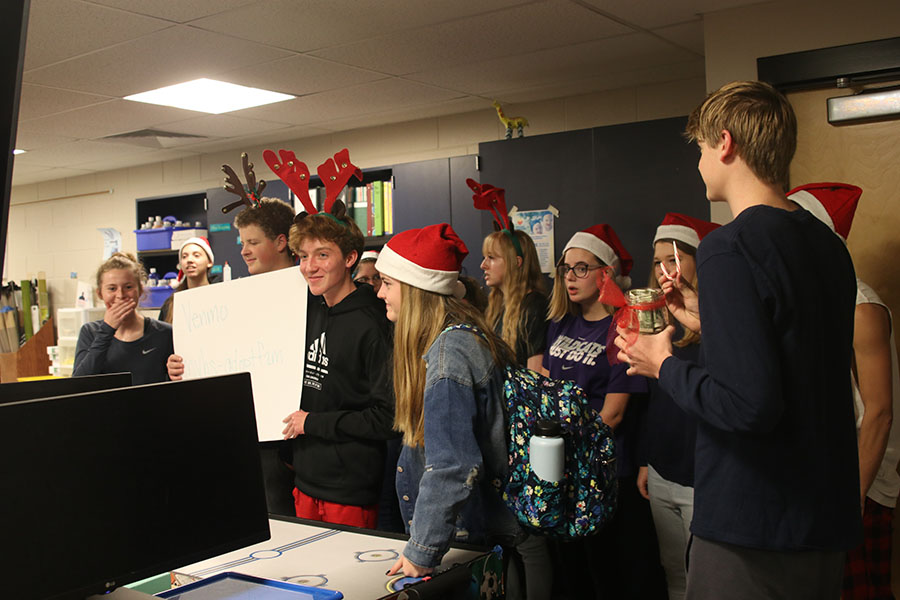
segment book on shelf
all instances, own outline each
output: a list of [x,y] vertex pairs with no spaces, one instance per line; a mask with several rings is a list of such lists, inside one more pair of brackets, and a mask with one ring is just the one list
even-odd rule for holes
[[367,217],[368,209],[365,197],[365,188],[361,186],[352,188],[353,192],[352,217],[356,224],[364,235],[366,235],[367,227]]
[[393,234],[393,190],[392,181],[385,181],[383,186],[384,206],[384,234],[389,235]]
[[372,188],[373,222],[373,226],[372,235],[376,237],[384,235],[384,215],[383,192],[384,183],[381,181],[376,181],[371,184]]

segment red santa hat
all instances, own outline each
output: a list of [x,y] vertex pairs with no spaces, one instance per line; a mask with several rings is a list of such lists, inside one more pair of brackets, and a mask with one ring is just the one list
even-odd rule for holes
[[375,261],[379,256],[379,252],[374,250],[365,250],[362,254],[360,258],[360,262],[370,260]]
[[694,248],[698,248],[701,241],[708,233],[717,228],[718,224],[677,213],[667,213],[657,229],[653,244],[661,240],[674,240],[682,242]]
[[381,274],[421,289],[444,295],[456,295],[458,291],[458,278],[463,259],[468,255],[468,249],[449,224],[443,223],[418,229],[408,230],[394,235],[382,250],[376,262],[375,268]]
[[616,271],[616,281],[623,289],[630,287],[631,281],[628,276],[633,265],[633,259],[627,251],[611,226],[607,224],[599,224],[576,233],[568,242],[563,251],[563,257],[569,248],[580,248],[586,250],[594,255],[606,265],[614,267]]
[[797,187],[790,191],[787,197],[801,206],[827,225],[845,241],[849,234],[853,219],[862,191],[859,187],[843,183],[812,183]]
[[192,237],[181,243],[178,253],[179,269],[177,280],[180,283],[184,277],[183,267],[181,263],[181,258],[183,250],[187,245],[194,244],[200,247],[204,250],[208,257],[211,266],[214,262],[214,255],[208,240],[204,237]]
[[183,250],[187,245],[194,244],[199,246],[204,250],[207,255],[211,266],[214,262],[214,255],[208,240],[204,237],[193,237],[186,240],[180,245],[178,254],[179,262],[179,266],[181,266],[181,257]]

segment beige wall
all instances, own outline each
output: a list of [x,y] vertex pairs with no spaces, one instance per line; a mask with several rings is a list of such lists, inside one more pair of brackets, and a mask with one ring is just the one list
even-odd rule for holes
[[[711,91],[730,81],[756,78],[756,58],[900,36],[900,3],[896,0],[858,0],[850,3],[845,0],[794,0],[771,2],[712,13],[705,16],[704,25],[707,91]],[[725,205],[714,205],[711,211],[712,221],[723,222],[730,220],[731,216]]]
[[[275,178],[260,159],[265,145],[259,146],[12,188],[5,278],[20,279],[46,272],[54,308],[73,306],[76,280],[69,276],[74,272],[80,280],[90,280],[102,258],[102,237],[97,227],[112,227],[123,233],[123,249],[134,252],[135,198],[200,191],[222,184],[221,164],[238,164],[241,150],[249,151],[259,177],[266,179]],[[343,147],[349,147],[354,163],[363,168],[477,153],[477,143],[501,139],[505,133],[488,101],[483,111],[356,130],[274,144],[292,150],[310,164],[317,164]],[[705,82],[700,78],[617,90],[507,107],[507,114],[527,116],[531,125],[526,131],[526,136],[676,116],[687,114],[705,94]],[[108,190],[113,192],[55,200],[61,197]]]

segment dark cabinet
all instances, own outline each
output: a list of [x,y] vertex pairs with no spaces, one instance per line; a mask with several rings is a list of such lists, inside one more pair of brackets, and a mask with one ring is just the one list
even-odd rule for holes
[[[652,259],[651,243],[656,229],[666,212],[678,212],[704,219],[709,219],[709,208],[703,183],[696,169],[698,155],[695,146],[686,143],[681,135],[686,122],[686,117],[672,118],[485,143],[478,145],[481,164],[479,181],[505,188],[508,209],[515,205],[521,210],[545,209],[550,203],[559,210],[555,233],[555,260],[572,234],[595,224],[610,223],[635,261],[632,277],[635,286],[642,287],[648,278]],[[490,214],[482,215],[482,236],[492,231]]]

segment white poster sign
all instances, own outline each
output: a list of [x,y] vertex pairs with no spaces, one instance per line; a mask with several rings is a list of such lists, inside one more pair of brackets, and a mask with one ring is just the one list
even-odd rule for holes
[[183,291],[174,295],[173,328],[175,353],[183,357],[185,368],[184,378],[189,379],[250,371],[260,441],[282,440],[282,419],[299,408],[302,388],[305,346],[307,286],[297,266],[268,273]]
[[528,233],[534,242],[542,272],[553,274],[555,265],[554,244],[555,218],[559,213],[553,206],[549,206],[546,210],[519,211],[515,206],[510,212],[510,217],[514,228]]

